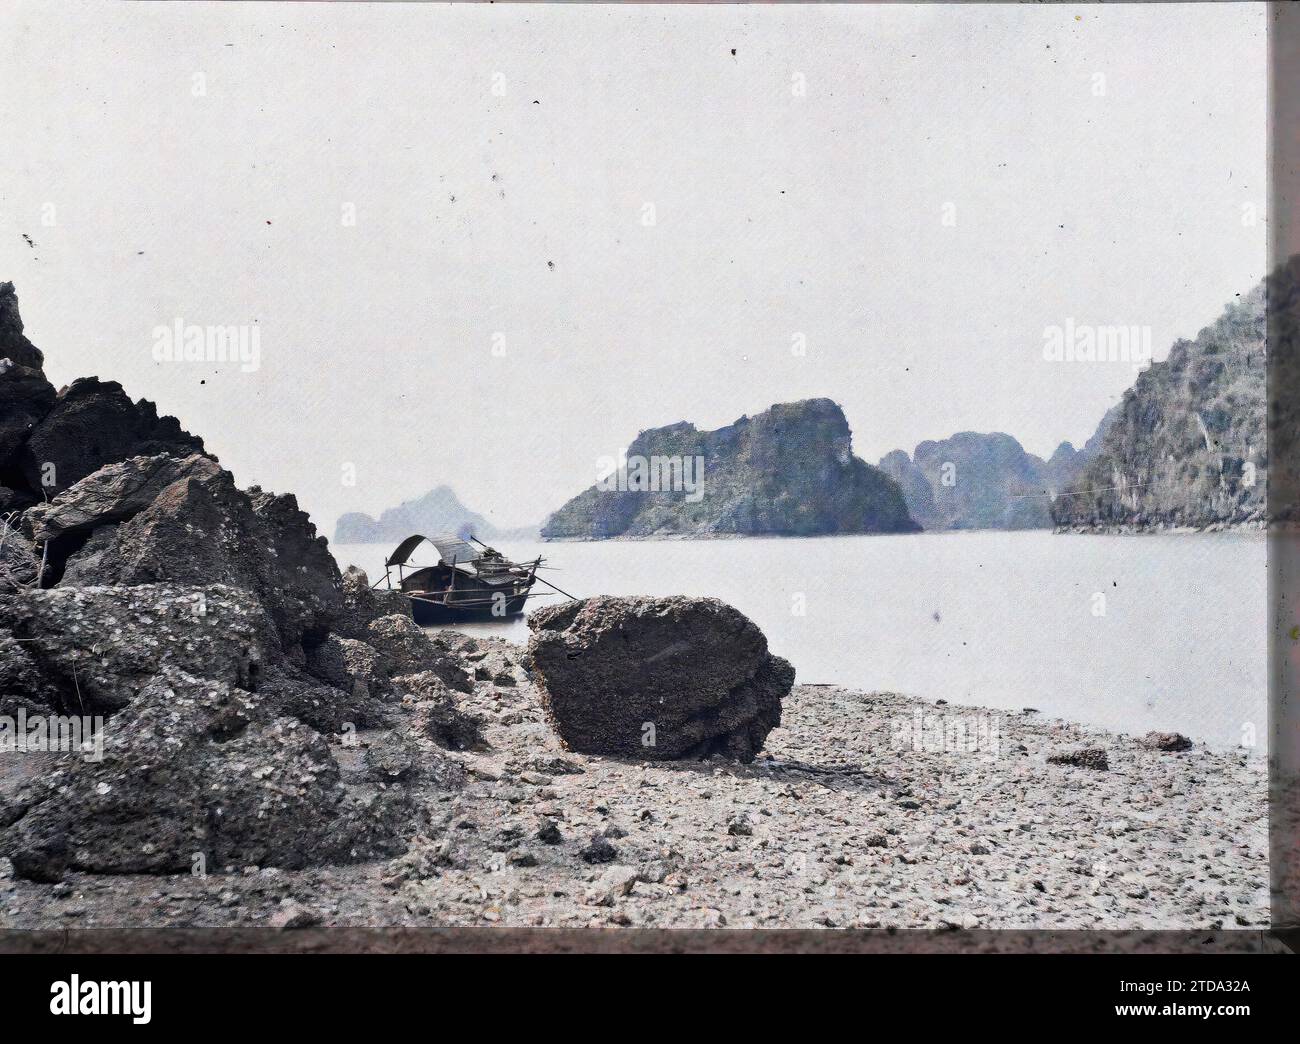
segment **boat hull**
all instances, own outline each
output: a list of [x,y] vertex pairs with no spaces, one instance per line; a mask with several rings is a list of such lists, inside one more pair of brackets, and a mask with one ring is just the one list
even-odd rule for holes
[[528,594],[505,597],[498,612],[493,612],[493,607],[486,605],[462,607],[410,593],[413,618],[417,624],[423,626],[462,622],[489,622],[502,620],[522,614]]

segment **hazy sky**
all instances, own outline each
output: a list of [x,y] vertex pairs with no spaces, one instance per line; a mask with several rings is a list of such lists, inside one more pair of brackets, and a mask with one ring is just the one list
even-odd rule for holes
[[[1134,377],[1126,364],[1056,364],[1042,359],[1047,325],[1149,325],[1157,359],[1177,336],[1192,336],[1265,272],[1265,8],[1261,5],[827,7],[24,4],[0,7],[0,278],[15,281],[25,322],[55,384],[95,373],[179,416],[245,484],[295,492],[328,534],[343,510],[378,511],[444,483],[499,525],[532,523],[595,480],[597,457],[614,454],[642,429],[684,419],[712,428],[781,401],[828,395],[843,405],[864,459],[962,430],[1006,430],[1042,456],[1066,438],[1080,445]],[[257,324],[261,368],[154,361],[154,328],[180,320],[200,324]]]

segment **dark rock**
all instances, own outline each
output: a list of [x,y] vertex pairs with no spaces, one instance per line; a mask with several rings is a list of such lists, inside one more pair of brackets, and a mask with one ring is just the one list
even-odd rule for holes
[[267,553],[259,557],[255,588],[278,622],[282,620],[295,631],[300,627],[304,645],[323,637],[331,627],[341,607],[341,576],[324,537],[318,536],[308,514],[300,509],[294,495],[269,493],[252,486],[249,491],[255,519],[254,529]]
[[752,836],[753,832],[753,826],[752,821],[748,815],[744,814],[733,817],[728,823],[727,828],[727,834],[734,836]]
[[387,673],[376,650],[363,642],[329,635],[325,640],[308,652],[305,667],[308,673],[334,687],[351,694],[359,701],[388,700],[392,694],[392,687]]
[[40,555],[36,547],[20,530],[10,527],[4,519],[0,517],[0,595],[34,583],[40,571]]
[[45,490],[51,497],[105,466],[133,457],[165,453],[182,457],[204,452],[203,440],[184,431],[174,417],[159,417],[155,405],[143,399],[133,403],[117,382],[101,382],[97,377],[79,378],[61,392],[52,407],[32,430],[19,454],[19,466],[30,490]]
[[1141,741],[1144,746],[1150,749],[1165,752],[1179,752],[1188,750],[1193,747],[1193,742],[1187,737],[1177,732],[1163,732],[1151,731]]
[[259,683],[257,693],[266,705],[275,708],[277,713],[296,718],[326,734],[340,734],[349,728],[373,728],[386,724],[390,707],[389,701],[383,694],[372,694],[365,685],[344,689],[325,684],[290,664],[285,663],[269,669]]
[[10,517],[19,515],[28,508],[38,502],[38,498],[28,491],[21,489],[14,489],[0,484],[0,517]]
[[81,761],[29,784],[20,816],[0,841],[20,872],[48,874],[53,857],[33,858],[28,853],[49,853],[61,842],[66,845],[66,864],[73,869],[101,873],[187,873],[199,856],[212,871],[231,864],[299,868],[331,862],[349,862],[399,853],[419,822],[404,793],[392,788],[366,798],[353,797],[341,786],[339,769],[324,738],[295,719],[270,717],[251,696],[219,683],[173,671],[150,684],[111,722],[102,762]]
[[555,512],[542,527],[543,537],[597,539],[619,536],[742,534],[808,535],[833,533],[912,532],[921,528],[909,517],[903,494],[893,479],[853,455],[851,431],[841,408],[829,398],[775,405],[757,417],[743,417],[721,430],[702,432],[685,422],[641,432],[628,449],[629,461],[676,460],[692,463],[702,457],[704,466],[687,489],[683,466],[665,484],[661,473],[645,476],[640,466],[627,472],[623,481],[590,487]]
[[780,724],[781,702],[793,686],[794,670],[784,659],[770,655],[761,629],[737,610],[713,598],[598,597],[538,610],[528,619],[532,633],[529,652],[546,716],[569,749],[585,753],[612,754],[656,760],[706,757],[716,754],[742,761],[753,760],[768,732]]
[[34,506],[25,513],[24,524],[38,542],[87,533],[106,524],[127,521],[146,509],[173,483],[191,478],[201,483],[215,479],[223,471],[214,460],[201,454],[192,454],[183,458],[165,454],[137,456],[105,466],[87,476],[52,501]]
[[53,709],[60,709],[66,704],[76,705],[75,689],[67,692],[59,682],[48,675],[34,655],[31,642],[17,640],[9,629],[13,622],[12,618],[3,616],[6,603],[0,600],[0,715],[14,716],[20,709],[29,713],[46,713]]
[[538,830],[535,836],[537,840],[549,845],[553,845],[560,844],[563,840],[563,836],[557,824],[552,820],[547,820]]
[[614,845],[603,836],[595,835],[587,846],[583,847],[579,852],[580,859],[589,864],[601,864],[613,862],[618,858],[618,852]]
[[1082,767],[1100,771],[1105,771],[1109,769],[1108,757],[1106,751],[1101,748],[1084,748],[1051,755],[1046,759],[1048,763]]
[[392,782],[410,779],[418,774],[419,750],[414,744],[399,733],[386,733],[371,741],[365,752],[364,759],[367,771],[371,778],[380,782]]
[[[25,337],[13,283],[0,283],[0,475],[6,474],[20,449],[37,425],[55,405],[56,392],[43,373],[43,354]],[[0,496],[0,512],[11,510],[13,501]]]
[[95,586],[104,573],[116,547],[117,524],[110,523],[93,530],[77,550],[71,553],[61,564],[61,574],[58,579],[59,584],[66,587]]
[[557,756],[540,755],[530,760],[529,765],[532,770],[555,776],[584,774],[586,770],[580,765],[568,759]]

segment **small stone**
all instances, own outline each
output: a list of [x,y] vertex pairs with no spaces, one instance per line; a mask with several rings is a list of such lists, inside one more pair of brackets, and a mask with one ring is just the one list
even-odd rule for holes
[[549,820],[540,827],[535,836],[537,840],[549,845],[553,845],[560,844],[563,840],[563,836],[555,821]]
[[748,814],[746,813],[732,818],[728,823],[727,828],[727,834],[735,836],[752,836],[753,832],[752,822]]
[[617,857],[618,853],[616,848],[605,838],[599,835],[595,835],[587,846],[580,850],[579,854],[582,860],[589,864],[600,864],[613,862]]
[[1193,743],[1188,737],[1176,732],[1163,732],[1154,731],[1147,733],[1140,742],[1146,748],[1163,752],[1182,752],[1192,748]]
[[285,930],[303,929],[321,924],[321,918],[317,913],[292,901],[281,903],[280,909],[270,917],[270,926]]
[[1106,771],[1110,768],[1106,751],[1101,748],[1083,748],[1051,755],[1047,759],[1048,764],[1056,764],[1087,768],[1098,771]]

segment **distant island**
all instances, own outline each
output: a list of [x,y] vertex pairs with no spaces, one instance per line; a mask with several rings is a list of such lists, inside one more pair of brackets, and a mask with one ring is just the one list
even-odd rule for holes
[[536,539],[536,527],[504,529],[492,525],[484,517],[465,506],[449,486],[440,485],[423,496],[382,512],[378,519],[359,512],[349,512],[339,517],[335,529],[335,542],[345,544],[398,542],[413,534],[433,535],[454,534],[466,538],[471,535],[484,540]]
[[628,448],[626,461],[551,515],[541,529],[545,539],[604,539],[623,537],[755,535],[805,536],[844,533],[902,533],[918,531],[898,484],[889,475],[852,455],[852,434],[841,407],[827,397],[782,404],[714,431],[700,431],[688,421],[641,432]]
[[1025,451],[1017,439],[1005,433],[960,432],[942,440],[921,442],[910,457],[904,450],[895,450],[883,457],[878,466],[901,485],[911,516],[927,531],[982,529],[1016,530],[1053,527],[1051,504],[1058,491],[1067,487],[1099,452],[1102,436],[1116,414],[1112,409],[1082,449],[1076,450],[1070,442],[1062,442],[1048,461]]

